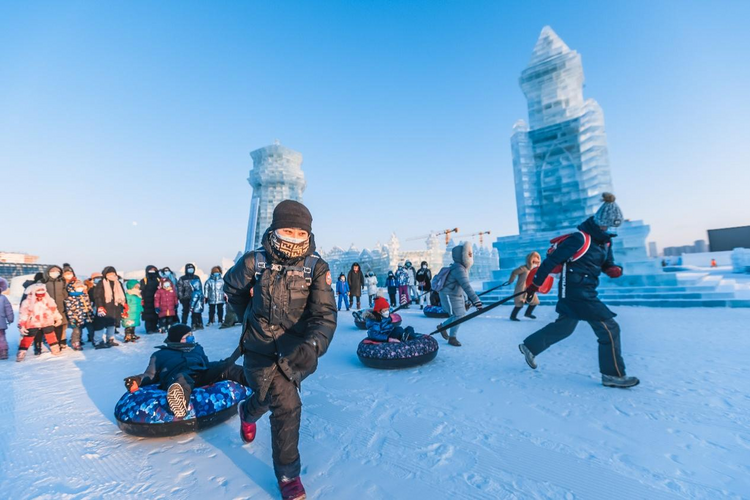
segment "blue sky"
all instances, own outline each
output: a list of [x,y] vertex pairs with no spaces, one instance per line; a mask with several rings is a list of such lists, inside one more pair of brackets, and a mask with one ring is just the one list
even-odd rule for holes
[[304,199],[314,214],[314,230],[321,247],[373,246],[395,231],[402,239],[457,225],[463,233],[492,230],[494,236],[517,233],[509,137],[512,124],[528,113],[517,81],[542,27],[548,23],[570,47],[582,54],[586,81],[585,96],[595,98],[604,109],[615,189],[626,217],[646,220],[659,247],[705,238],[707,228],[750,224],[747,122],[750,115],[749,2],[638,1],[610,2],[17,2],[0,1],[0,176],[3,195],[0,249],[32,252],[51,264],[67,261],[85,273],[110,264],[127,271],[150,263],[180,267],[190,259],[204,269],[237,252],[244,244],[251,191],[245,179],[252,165],[249,152],[277,140],[303,153],[308,188]]

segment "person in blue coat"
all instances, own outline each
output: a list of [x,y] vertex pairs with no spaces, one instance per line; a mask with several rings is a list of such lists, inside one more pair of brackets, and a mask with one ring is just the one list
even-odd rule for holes
[[342,303],[342,299],[348,312],[350,310],[349,295],[350,288],[345,275],[341,273],[338,280],[336,284],[336,293],[338,296],[338,310],[341,310]]
[[527,302],[531,299],[554,269],[561,268],[561,273],[556,311],[559,315],[557,320],[527,337],[519,347],[531,369],[537,368],[535,357],[552,345],[570,336],[580,321],[587,321],[598,338],[599,350],[599,364],[603,385],[610,387],[633,387],[639,383],[639,378],[626,376],[625,365],[621,354],[620,327],[614,319],[615,315],[598,297],[599,276],[603,272],[611,278],[620,278],[623,269],[614,262],[611,241],[624,218],[613,194],[603,193],[603,204],[595,214],[578,226],[579,232],[570,235],[559,243],[556,249],[542,262],[531,284],[527,289]]
[[208,385],[224,380],[231,380],[247,386],[247,381],[245,377],[243,367],[225,360],[213,362],[209,361],[201,345],[196,342],[190,327],[184,324],[174,324],[169,330],[164,345],[157,346],[157,351],[151,357],[146,371],[140,375],[130,376],[125,379],[125,386],[131,392],[135,392],[139,387],[158,384],[161,389],[167,391],[167,402],[170,409],[176,417],[183,418],[187,413],[191,395],[193,388]]
[[367,330],[368,339],[379,342],[397,342],[406,341],[415,336],[413,327],[404,328],[395,326],[390,316],[390,308],[388,302],[382,297],[375,298],[375,305],[373,310],[367,310],[363,313],[363,317]]

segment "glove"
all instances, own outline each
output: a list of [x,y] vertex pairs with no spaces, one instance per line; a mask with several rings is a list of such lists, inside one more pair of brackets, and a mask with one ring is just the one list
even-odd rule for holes
[[481,310],[483,307],[483,303],[481,301],[477,301],[474,305],[478,310]]
[[106,309],[103,307],[99,307],[97,310],[97,316],[102,317],[106,316]]
[[291,368],[297,372],[308,373],[316,367],[318,358],[315,349],[309,343],[302,343],[286,358]]
[[124,379],[126,389],[131,393],[135,392],[139,389],[142,378],[139,374],[135,376],[131,376]]
[[618,278],[622,276],[623,272],[622,268],[619,266],[612,266],[610,267],[609,267],[604,271],[606,275],[610,277],[611,278]]
[[155,311],[157,315],[160,313],[160,308],[155,308]]
[[526,298],[525,302],[527,303],[531,303],[535,295],[538,291],[539,287],[533,283],[527,287],[525,291],[526,293]]

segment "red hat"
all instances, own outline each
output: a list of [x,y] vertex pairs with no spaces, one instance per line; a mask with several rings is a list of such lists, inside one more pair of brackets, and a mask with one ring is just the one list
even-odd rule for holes
[[374,309],[377,313],[378,312],[384,309],[389,309],[390,307],[386,299],[382,297],[377,297],[375,300],[374,305]]

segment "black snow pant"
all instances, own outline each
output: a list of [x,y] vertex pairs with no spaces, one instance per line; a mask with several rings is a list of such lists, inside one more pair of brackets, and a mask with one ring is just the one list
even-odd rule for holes
[[203,327],[203,322],[201,313],[191,313],[191,329],[195,330],[196,329],[202,329]]
[[218,322],[223,324],[224,308],[224,303],[219,303],[217,304],[209,304],[209,323],[214,323],[215,314],[218,310]]
[[157,317],[153,317],[149,316],[149,318],[144,320],[146,333],[154,333],[158,331],[158,326],[159,318]]
[[58,344],[62,346],[62,345],[66,344],[66,333],[67,327],[66,323],[61,325],[53,328],[55,332],[58,342]]
[[[621,355],[620,328],[615,319],[602,320],[587,321],[594,331],[598,339],[599,349],[598,353],[600,370],[602,374],[619,377],[625,376],[625,365]],[[525,346],[536,356],[552,345],[566,338],[572,334],[578,324],[579,320],[573,319],[561,314],[556,321],[547,325],[531,335],[524,340]]]
[[226,314],[225,319],[220,328],[228,328],[233,326],[239,321],[236,314],[231,306],[228,306]]
[[242,366],[235,364],[227,364],[221,361],[216,361],[208,363],[208,369],[201,371],[192,372],[187,370],[175,373],[166,378],[160,385],[160,388],[166,391],[172,383],[178,383],[182,387],[186,400],[189,400],[194,387],[200,387],[212,384],[220,381],[229,380],[237,382],[244,386],[248,385]]
[[272,372],[269,388],[264,398],[260,401],[255,382],[250,374],[252,369],[248,364],[246,356],[245,367],[253,393],[244,403],[244,413],[245,421],[251,423],[260,419],[267,411],[271,412],[270,418],[272,439],[272,453],[274,469],[277,478],[280,482],[284,478],[291,479],[300,476],[301,464],[298,446],[302,404],[297,388],[294,383],[290,381],[277,369]]
[[190,315],[191,304],[191,300],[189,299],[187,300],[180,300],[180,302],[182,306],[181,319],[181,323],[183,324],[187,324],[187,320],[189,315]]
[[388,291],[390,302],[391,307],[394,308],[398,306],[398,304],[396,300],[396,289],[392,289],[394,290],[392,292],[390,287]]
[[177,316],[176,315],[172,316],[163,317],[159,319],[159,326],[163,331],[163,333],[167,333],[168,329],[173,325],[177,323]]

